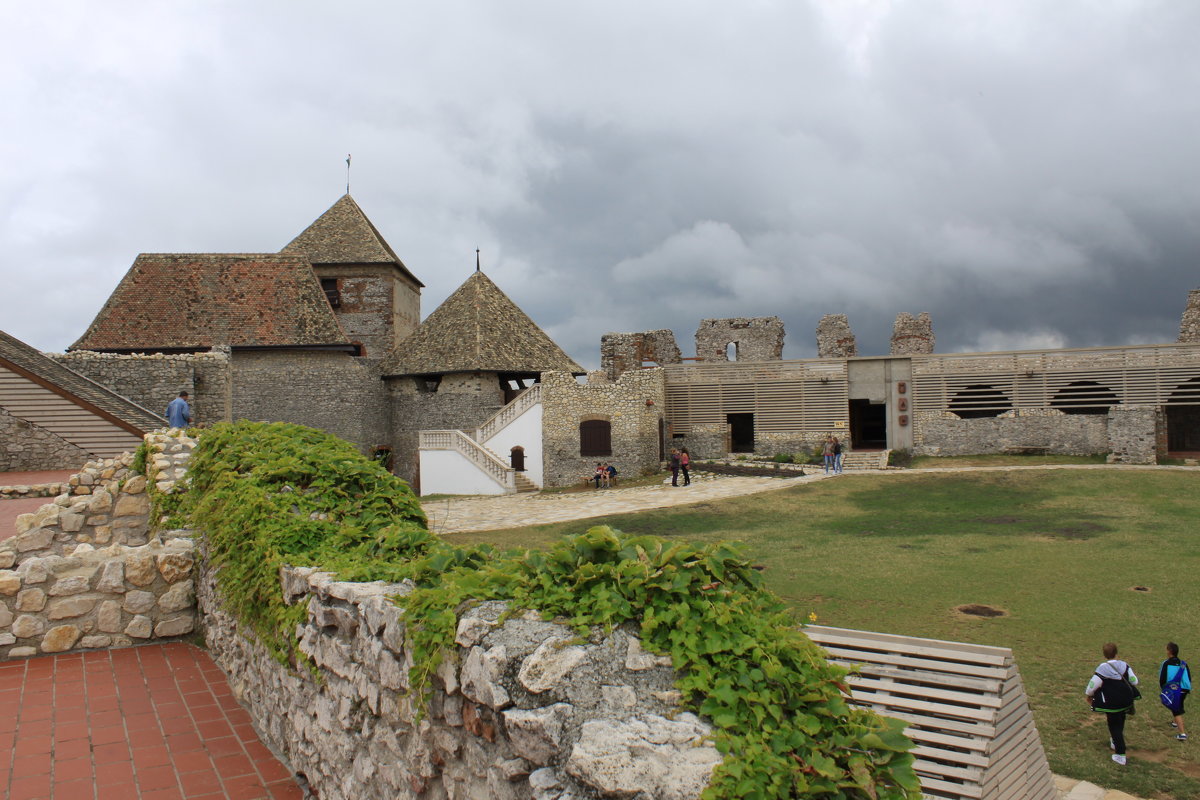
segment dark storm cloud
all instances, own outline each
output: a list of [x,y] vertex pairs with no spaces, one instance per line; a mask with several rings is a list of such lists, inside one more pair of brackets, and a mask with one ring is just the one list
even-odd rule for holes
[[1200,6],[1190,3],[899,2],[848,0],[836,3],[442,3],[424,10],[369,3],[119,4],[50,3],[21,12],[1,33],[0,152],[0,262],[6,285],[0,327],[44,349],[60,349],[78,337],[138,251],[271,251],[283,246],[344,191],[344,153],[354,152],[353,193],[406,263],[426,284],[426,314],[470,273],[479,246],[487,272],[580,362],[593,367],[605,331],[673,328],[686,354],[701,317],[780,315],[788,325],[788,357],[812,355],[815,324],[824,313],[847,313],[864,354],[885,352],[893,318],[899,311],[931,311],[940,351],[1173,341],[1187,291],[1200,283],[1199,56],[1190,38],[1200,25]]

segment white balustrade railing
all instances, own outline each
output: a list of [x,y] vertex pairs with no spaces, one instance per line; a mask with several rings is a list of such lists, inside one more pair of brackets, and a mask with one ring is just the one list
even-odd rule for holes
[[503,407],[476,429],[475,438],[477,442],[485,442],[534,405],[541,401],[541,384],[534,384],[519,395],[512,401]]
[[453,450],[461,454],[511,492],[516,492],[515,471],[493,453],[459,430],[436,430],[432,431],[421,431],[419,435],[419,447],[423,450]]

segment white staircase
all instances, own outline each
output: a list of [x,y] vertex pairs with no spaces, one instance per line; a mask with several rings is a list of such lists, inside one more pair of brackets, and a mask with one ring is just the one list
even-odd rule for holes
[[516,471],[499,455],[483,444],[541,401],[541,384],[535,384],[504,406],[471,433],[460,430],[439,430],[421,431],[419,435],[419,451],[452,451],[462,456],[495,482],[504,493],[531,492],[541,490],[539,486],[524,473]]

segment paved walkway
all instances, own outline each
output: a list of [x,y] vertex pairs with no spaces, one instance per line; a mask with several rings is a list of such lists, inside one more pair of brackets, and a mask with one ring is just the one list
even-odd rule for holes
[[177,642],[105,651],[93,651],[0,662],[0,795],[11,800],[201,800],[301,800],[303,793],[286,767],[262,744],[246,713],[234,698],[223,674],[203,649]]

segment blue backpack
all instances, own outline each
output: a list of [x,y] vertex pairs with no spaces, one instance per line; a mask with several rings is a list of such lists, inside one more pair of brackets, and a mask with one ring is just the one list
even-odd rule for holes
[[[1163,687],[1160,693],[1161,703],[1167,708],[1173,710],[1178,709],[1182,701],[1184,694],[1190,687],[1190,683],[1187,679],[1188,671],[1187,663],[1181,660],[1173,680],[1169,680]],[[1184,687],[1185,682],[1189,685]]]

